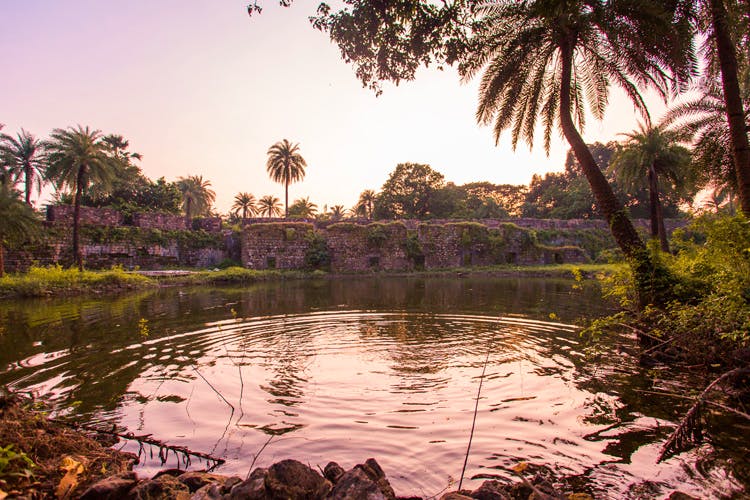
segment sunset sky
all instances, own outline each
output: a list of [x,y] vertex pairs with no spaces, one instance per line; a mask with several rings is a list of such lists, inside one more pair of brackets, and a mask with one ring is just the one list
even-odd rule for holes
[[[53,128],[81,124],[127,137],[133,150],[143,154],[142,169],[150,178],[201,175],[213,183],[218,211],[227,212],[236,193],[247,190],[257,197],[272,194],[283,200],[283,187],[270,181],[264,168],[268,146],[284,138],[298,143],[308,164],[306,180],[290,187],[290,200],[306,195],[319,206],[341,204],[351,208],[362,189],[379,189],[398,162],[425,162],[457,184],[475,181],[526,184],[533,174],[562,169],[567,145],[558,137],[548,158],[539,142],[532,152],[523,144],[513,153],[506,135],[496,147],[490,127],[479,127],[474,120],[477,81],[462,86],[454,70],[421,70],[415,81],[386,87],[380,98],[363,87],[325,34],[313,29],[307,19],[318,3],[299,0],[289,9],[278,7],[275,1],[265,2],[263,14],[249,18],[245,10],[248,0],[130,0],[123,2],[92,0],[0,0],[0,45],[5,61],[0,79],[0,123],[5,123],[4,133],[15,134],[22,127],[44,138]],[[615,92],[604,123],[590,120],[584,136],[588,142],[610,140],[638,125],[631,104]],[[652,113],[657,117],[663,107],[654,99]]]

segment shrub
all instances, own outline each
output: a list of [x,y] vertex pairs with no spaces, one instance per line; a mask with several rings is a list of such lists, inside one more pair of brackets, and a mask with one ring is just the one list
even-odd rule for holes
[[305,239],[308,243],[308,247],[305,253],[305,266],[309,269],[316,269],[327,268],[330,264],[330,254],[326,239],[321,233],[314,231],[310,231],[306,234]]

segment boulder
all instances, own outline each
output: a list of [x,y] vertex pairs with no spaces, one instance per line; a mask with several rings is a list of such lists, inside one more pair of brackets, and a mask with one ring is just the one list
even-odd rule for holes
[[132,499],[165,500],[190,500],[190,492],[188,487],[173,476],[168,474],[164,474],[155,478],[139,482],[135,487],[131,489],[127,497]]
[[329,462],[324,469],[324,477],[330,481],[330,482],[335,484],[338,480],[345,472],[345,471],[338,463],[334,462]]
[[224,484],[228,478],[228,477],[210,473],[199,471],[183,472],[177,477],[180,482],[186,485],[192,494],[204,486],[211,483],[219,483]]
[[81,495],[80,499],[91,500],[106,500],[123,498],[127,493],[138,481],[137,474],[131,471],[108,477],[97,482],[91,486]]
[[478,488],[471,493],[472,498],[480,500],[508,500],[512,498],[509,493],[507,486],[495,480],[489,480],[483,482]]
[[287,459],[276,463],[269,467],[264,482],[268,499],[301,500],[323,499],[331,490],[332,485],[316,471],[296,460]]
[[448,492],[442,496],[440,500],[472,500],[472,497],[468,496],[465,495],[458,492]]
[[373,500],[387,500],[387,498],[374,481],[370,479],[360,465],[346,472],[341,476],[328,497],[333,500],[346,500],[350,499]]
[[267,469],[263,468],[256,468],[245,481],[234,484],[228,492],[227,498],[231,500],[262,500],[266,498],[265,483],[265,478],[267,474]]

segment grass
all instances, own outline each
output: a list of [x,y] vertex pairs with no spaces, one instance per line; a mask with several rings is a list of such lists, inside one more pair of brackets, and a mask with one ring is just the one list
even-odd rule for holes
[[[32,266],[27,273],[7,274],[0,279],[0,298],[78,295],[89,293],[114,292],[141,288],[186,285],[245,285],[259,282],[316,278],[337,276],[321,271],[283,270],[254,270],[235,266],[216,271],[196,270],[186,275],[167,275],[156,277],[149,277],[117,267],[111,269],[80,272],[76,269],[57,266],[43,267]],[[577,278],[613,274],[621,264],[558,264],[554,265],[525,266],[511,265],[480,267],[467,267],[433,270],[401,272],[383,272],[376,274],[382,276],[441,276],[463,274],[498,276],[528,276],[570,278]],[[372,275],[367,273],[343,273],[347,275]]]

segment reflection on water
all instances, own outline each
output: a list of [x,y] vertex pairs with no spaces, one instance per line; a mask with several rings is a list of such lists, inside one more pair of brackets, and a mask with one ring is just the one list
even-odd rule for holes
[[[114,298],[7,302],[0,305],[0,382],[45,396],[62,412],[124,428],[228,459],[222,472],[244,474],[252,461],[262,466],[290,456],[321,467],[331,459],[349,467],[371,456],[379,459],[399,494],[432,495],[458,480],[474,408],[474,400],[485,357],[490,353],[467,475],[473,488],[484,478],[511,477],[509,469],[521,460],[546,465],[565,475],[583,475],[601,496],[649,497],[675,488],[710,495],[735,486],[729,469],[701,459],[704,449],[655,465],[655,457],[676,416],[674,402],[643,394],[652,384],[631,360],[632,342],[629,338],[613,339],[601,358],[586,357],[576,328],[568,324],[580,316],[607,311],[594,288],[576,289],[567,281],[524,279],[350,279],[270,284],[228,289],[170,289]],[[550,312],[563,322],[550,322]]]

